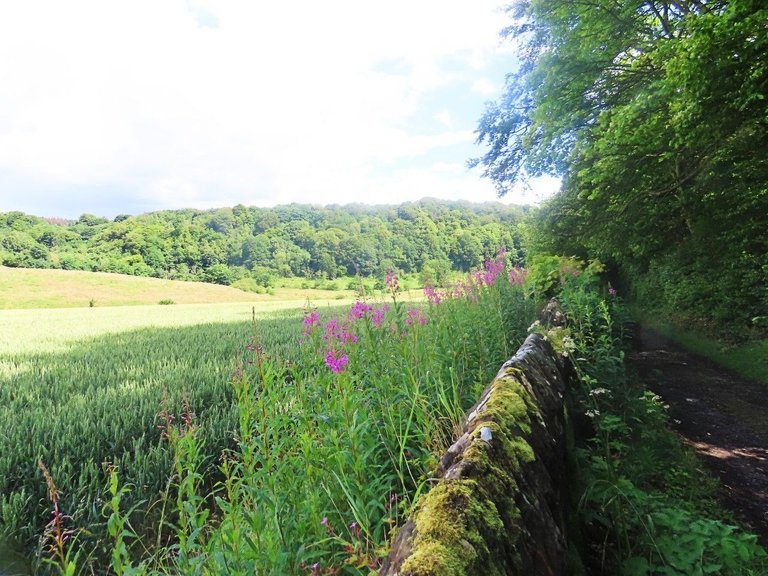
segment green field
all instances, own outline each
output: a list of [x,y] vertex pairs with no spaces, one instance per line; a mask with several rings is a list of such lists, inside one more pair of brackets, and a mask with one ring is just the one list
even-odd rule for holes
[[[138,561],[163,573],[188,573],[195,562],[210,562],[206,573],[219,573],[222,561],[232,573],[303,573],[301,566],[321,558],[328,566],[345,566],[351,562],[375,565],[394,526],[432,474],[437,455],[449,445],[463,412],[523,338],[533,310],[518,287],[502,281],[496,288],[478,286],[435,307],[400,293],[359,302],[355,319],[348,304],[335,299],[311,302],[318,319],[307,326],[304,307],[313,293],[292,287],[294,299],[197,304],[112,306],[0,310],[0,539],[36,552],[38,565],[47,538],[40,538],[52,507],[38,462],[45,463],[60,493],[59,504],[88,559],[80,558],[80,566],[103,562],[121,548],[106,534],[109,471],[119,471],[120,485],[131,489],[121,496],[120,511],[137,507],[128,517],[142,540],[119,560],[126,565]],[[134,290],[132,277],[116,277],[117,291]],[[330,540],[319,520],[327,517],[338,529]],[[48,278],[48,294],[64,288]],[[24,291],[18,283],[9,292]],[[342,573],[362,573],[346,567]]]
[[[168,451],[158,442],[157,415],[165,408],[180,412],[182,399],[190,403],[197,415],[211,449],[219,451],[230,443],[234,424],[230,375],[252,336],[253,303],[227,303],[194,305],[0,311],[0,530],[16,538],[29,539],[40,528],[23,524],[45,511],[44,483],[35,463],[42,458],[59,483],[70,511],[104,490],[103,461],[115,462],[146,493],[160,494],[172,466]],[[288,355],[299,336],[302,312],[295,301],[258,304],[258,327],[272,354]]]
[[[47,507],[42,476],[35,466],[41,457],[60,483],[64,502],[72,503],[104,492],[103,461],[119,463],[124,472],[158,494],[167,480],[171,464],[166,450],[158,450],[156,421],[165,401],[175,411],[184,397],[196,410],[212,448],[230,444],[233,427],[230,375],[252,337],[254,317],[271,354],[289,357],[299,335],[303,308],[309,301],[321,309],[340,304],[338,297],[352,293],[282,287],[273,295],[259,295],[212,284],[170,281],[113,274],[0,268],[0,339],[0,535],[28,546],[39,530],[34,521]],[[158,305],[159,299],[172,299],[178,305]],[[96,305],[90,308],[88,298],[94,298]]]
[[227,286],[198,282],[187,282],[100,272],[11,268],[0,266],[0,309],[65,308],[140,305],[152,305],[164,300],[170,300],[177,304],[194,304],[236,302],[269,303],[290,301],[299,303],[309,298],[313,301],[348,299],[354,297],[354,290],[329,290],[297,287],[295,282],[284,282],[286,286],[273,289],[272,293],[256,294]]

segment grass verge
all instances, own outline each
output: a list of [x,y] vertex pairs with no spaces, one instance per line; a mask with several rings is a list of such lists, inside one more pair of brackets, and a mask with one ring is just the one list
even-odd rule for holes
[[709,359],[742,376],[768,385],[768,338],[754,339],[739,343],[725,342],[705,335],[698,331],[687,329],[667,319],[657,315],[653,316],[634,307],[630,313],[638,321],[681,345],[692,352]]

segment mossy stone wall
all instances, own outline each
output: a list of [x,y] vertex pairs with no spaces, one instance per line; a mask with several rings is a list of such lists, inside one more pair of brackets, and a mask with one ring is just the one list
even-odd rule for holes
[[538,334],[531,334],[513,357],[507,361],[466,417],[463,434],[441,459],[438,482],[417,504],[414,511],[393,542],[391,552],[379,573],[383,576],[548,575],[569,574],[569,554],[566,530],[566,423],[564,401],[567,380],[565,364],[546,339]]

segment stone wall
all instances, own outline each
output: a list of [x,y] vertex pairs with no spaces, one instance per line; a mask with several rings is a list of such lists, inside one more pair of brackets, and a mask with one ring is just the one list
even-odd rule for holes
[[463,434],[441,459],[437,483],[421,498],[407,523],[398,532],[389,555],[378,574],[389,576],[538,575],[560,575],[568,573],[568,548],[565,523],[566,465],[566,432],[564,398],[566,385],[565,366],[548,341],[538,334],[531,334],[513,357],[505,363],[466,418]]

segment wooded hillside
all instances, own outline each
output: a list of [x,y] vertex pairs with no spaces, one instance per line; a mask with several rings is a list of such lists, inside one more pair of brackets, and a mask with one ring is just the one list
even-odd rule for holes
[[503,248],[522,259],[521,242],[516,225],[528,209],[496,203],[476,204],[427,200],[395,206],[354,205],[321,207],[295,204],[268,208],[238,206],[204,211],[192,209],[156,212],[137,216],[119,215],[112,221],[85,213],[76,221],[35,217],[18,212],[0,213],[0,265],[20,267],[55,268],[111,272],[176,279],[194,279],[226,284],[247,276],[266,286],[274,276],[297,276],[332,279],[342,275],[384,276],[388,270],[425,272],[438,282],[450,269],[466,271]]

